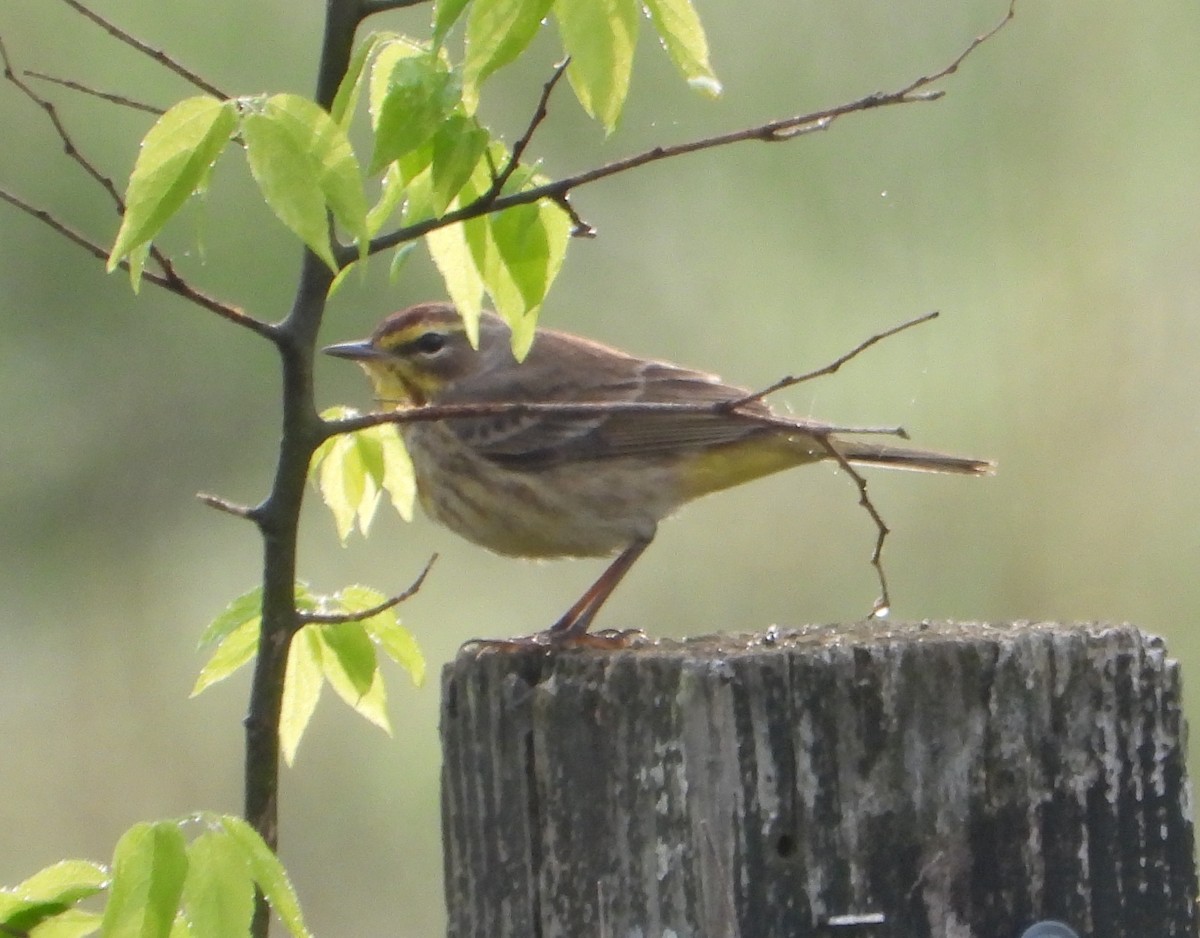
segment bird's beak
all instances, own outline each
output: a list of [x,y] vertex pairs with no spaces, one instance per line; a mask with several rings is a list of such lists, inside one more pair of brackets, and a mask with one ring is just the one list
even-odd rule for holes
[[362,362],[377,360],[387,358],[387,353],[375,347],[367,340],[343,343],[331,345],[323,348],[323,352],[332,356]]

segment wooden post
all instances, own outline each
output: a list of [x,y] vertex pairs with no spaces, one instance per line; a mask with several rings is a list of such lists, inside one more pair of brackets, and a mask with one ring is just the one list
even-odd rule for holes
[[1179,671],[1160,640],[1126,626],[1033,624],[872,623],[654,643],[621,651],[464,650],[443,672],[443,808],[449,936],[461,938],[1017,938],[1036,921],[1058,919],[1084,938],[1160,938],[1197,935],[1196,879]]

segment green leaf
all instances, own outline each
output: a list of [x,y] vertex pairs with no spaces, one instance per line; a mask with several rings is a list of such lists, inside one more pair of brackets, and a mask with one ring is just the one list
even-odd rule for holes
[[532,40],[549,12],[553,0],[474,0],[466,24],[463,100],[469,112],[473,113],[477,105],[479,89],[485,79],[498,69],[516,59]]
[[334,271],[338,269],[332,253],[326,210],[332,211],[334,218],[366,249],[367,228],[366,219],[367,207],[360,168],[344,131],[323,109],[301,96],[284,94],[272,96],[255,109],[243,113],[241,127],[251,171],[273,213]]
[[252,619],[258,621],[261,613],[262,593],[261,587],[256,587],[231,601],[226,607],[206,628],[199,641],[198,647],[202,650],[217,642]]
[[711,97],[717,97],[721,92],[721,85],[710,65],[708,44],[701,22],[690,0],[645,0],[645,7],[662,42],[675,66],[692,87]]
[[375,112],[376,135],[370,171],[374,173],[422,146],[433,137],[442,123],[459,102],[459,90],[452,76],[438,59],[430,54],[417,57],[405,57],[395,62],[388,75],[386,91]]
[[372,66],[369,87],[369,110],[373,128],[377,127],[381,109],[389,92],[393,71],[400,62],[410,59],[428,57],[431,50],[427,45],[399,34],[395,34],[379,44],[375,60]]
[[[424,680],[426,664],[415,639],[409,631],[400,625],[393,607],[363,621],[362,624],[370,638],[378,644],[390,658],[406,669],[415,684],[420,685]],[[355,613],[377,606],[384,602],[387,598],[382,592],[362,585],[350,585],[339,591],[333,598],[344,612]]]
[[152,240],[195,190],[202,187],[212,166],[223,150],[236,126],[235,103],[200,95],[180,102],[162,115],[144,138],[130,180],[126,195],[126,210],[107,264],[110,273],[121,259],[135,248]]
[[254,911],[254,881],[243,850],[226,832],[209,830],[199,835],[188,847],[188,871],[183,890],[183,907],[192,933],[201,938],[208,936],[244,936],[248,934]]
[[349,127],[360,96],[366,63],[382,44],[400,38],[398,34],[385,32],[371,34],[357,49],[351,59],[330,108],[330,117],[344,129]]
[[[102,916],[98,913],[72,908],[41,923],[28,931],[29,938],[84,938],[95,933],[101,928]],[[14,934],[22,933],[18,928]]]
[[378,615],[364,623],[372,637],[392,660],[407,670],[414,684],[419,686],[423,684],[426,672],[426,662],[415,639],[410,631],[399,624],[393,616],[389,621]]
[[322,644],[318,626],[311,624],[303,626],[293,637],[289,649],[282,699],[279,736],[282,753],[288,765],[292,765],[301,739],[317,705],[323,683],[322,672]]
[[[402,244],[395,250],[389,268],[389,282],[395,284],[417,245],[417,241],[411,241]],[[405,516],[405,520],[411,520],[411,509],[406,516],[402,510],[401,514]]]
[[167,938],[174,922],[188,868],[186,845],[178,824],[172,821],[136,824],[121,837],[114,850],[112,883],[102,922],[104,938]]
[[319,473],[319,487],[323,498],[333,515],[339,539],[344,545],[353,529],[355,521],[359,517],[360,506],[366,491],[366,477],[352,433],[336,438],[331,449],[321,462]]
[[483,301],[484,282],[467,241],[465,226],[460,223],[436,229],[425,235],[426,246],[445,284],[447,292],[467,326],[473,342],[477,341],[478,323]]
[[383,462],[383,476],[377,481],[381,488],[387,492],[394,508],[405,521],[412,521],[416,494],[415,473],[411,458],[404,444],[397,427],[382,425],[376,428]]
[[190,696],[195,697],[210,686],[224,679],[254,658],[257,649],[260,630],[260,618],[256,616],[241,624],[223,638],[208,661],[200,671]]
[[470,179],[489,143],[489,133],[479,125],[475,118],[460,114],[453,114],[445,120],[433,138],[432,159],[432,213],[438,215],[442,214]]
[[240,849],[256,882],[277,915],[295,938],[310,938],[310,933],[304,923],[298,899],[282,865],[277,857],[250,826],[239,818],[227,815],[218,818],[221,825]]
[[567,76],[582,106],[610,132],[614,129],[629,91],[641,9],[640,0],[556,0],[554,8],[565,50],[571,57]]
[[368,233],[372,236],[378,233],[393,214],[403,199],[405,192],[404,178],[400,173],[400,167],[396,164],[391,164],[382,178],[380,198],[374,207],[368,212],[367,221]]
[[390,734],[391,729],[386,710],[386,693],[376,658],[375,647],[362,623],[348,622],[322,627],[320,632],[325,648],[322,658],[325,676],[342,699],[367,719]]
[[100,865],[78,860],[66,860],[41,870],[10,890],[0,890],[0,934],[42,936],[49,935],[67,938],[86,934],[97,927],[100,917],[72,908],[76,903],[101,891],[109,880],[108,872]]
[[433,42],[435,46],[440,47],[444,41],[448,33],[460,16],[467,4],[468,0],[436,0],[434,11],[433,28]]
[[34,874],[12,889],[12,893],[26,900],[72,904],[101,891],[109,881],[109,873],[103,866],[88,861],[76,860],[65,860],[54,864]]

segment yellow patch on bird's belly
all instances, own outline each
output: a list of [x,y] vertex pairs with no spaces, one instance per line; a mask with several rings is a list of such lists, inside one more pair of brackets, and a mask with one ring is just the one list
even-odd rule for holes
[[700,449],[680,458],[678,466],[680,490],[685,501],[751,481],[787,469],[824,458],[828,454],[815,440],[804,436],[792,437],[774,434],[764,434],[732,443]]

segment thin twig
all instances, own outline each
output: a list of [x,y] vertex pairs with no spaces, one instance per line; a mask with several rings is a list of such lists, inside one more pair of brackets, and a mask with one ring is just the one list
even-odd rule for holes
[[536,107],[524,132],[515,142],[508,161],[499,174],[494,174],[491,188],[480,198],[484,200],[498,196],[520,164],[521,160],[537,129],[544,121],[548,115],[548,103],[554,89],[565,73],[570,61],[569,55],[555,66],[551,76],[544,85]]
[[697,402],[615,401],[539,402],[519,401],[413,406],[327,421],[323,425],[322,439],[385,424],[422,423],[481,417],[543,415],[570,418],[581,418],[616,414],[669,415],[690,414],[734,417],[754,425],[775,427],[818,436],[833,434],[856,435],[889,435],[905,439],[909,436],[903,427],[864,427],[835,425],[770,413],[728,409],[735,401]]
[[[567,177],[525,190],[490,198],[490,191],[469,204],[437,218],[426,219],[374,238],[369,244],[368,253],[375,254],[443,227],[522,204],[530,204],[546,198],[556,201],[576,188],[650,163],[746,141],[778,142],[825,129],[842,116],[890,106],[935,101],[944,95],[942,91],[923,91],[931,84],[954,73],[974,50],[992,38],[1013,18],[1016,0],[1011,0],[1005,17],[990,30],[974,38],[967,47],[944,68],[911,81],[898,90],[871,94],[857,100],[807,114],[784,118],[751,127],[670,146],[661,146]],[[345,265],[358,258],[357,251],[351,248],[339,253],[339,263]]]
[[568,215],[572,222],[571,237],[590,239],[597,237],[597,230],[582,218],[571,203],[568,194],[564,194],[551,200],[556,204]]
[[219,496],[203,492],[197,493],[196,498],[206,505],[225,513],[248,520],[257,520],[257,512],[254,508],[229,501]]
[[859,503],[867,512],[876,527],[877,535],[869,563],[875,568],[880,590],[880,594],[873,606],[869,618],[885,618],[890,611],[891,601],[887,579],[882,560],[883,547],[890,530],[868,494],[867,481],[836,448],[828,436],[818,436],[817,440],[852,480],[859,492]]
[[939,317],[939,311],[933,311],[873,335],[846,353],[821,368],[796,376],[788,376],[761,390],[728,404],[726,408],[732,410],[757,401],[779,391],[819,377],[832,375],[848,362],[875,344],[900,332]]
[[165,113],[164,109],[132,99],[126,96],[89,87],[81,83],[32,70],[25,69],[22,75],[58,85],[83,94],[93,96],[114,104],[131,109],[160,116]]
[[0,59],[3,63],[4,77],[17,87],[22,93],[45,113],[62,143],[65,154],[79,165],[110,197],[117,206],[119,212],[124,212],[124,202],[112,179],[102,173],[87,159],[80,152],[61,119],[53,103],[42,97],[18,76],[2,39],[0,39]]
[[[5,77],[46,114],[62,144],[65,154],[80,166],[105,192],[113,203],[118,214],[123,216],[126,208],[124,200],[111,179],[102,173],[77,147],[62,121],[54,104],[37,93],[29,85],[18,78],[2,40],[0,40],[0,57],[3,61]],[[149,254],[159,266],[164,278],[182,283],[171,261],[157,246],[151,245]]]
[[73,9],[99,26],[115,38],[158,63],[202,91],[221,100],[227,100],[230,96],[194,72],[182,65],[166,53],[150,46],[128,33],[77,0],[61,0]]
[[[250,316],[238,308],[215,298],[193,287],[177,275],[143,271],[142,279],[188,300],[232,322],[275,342],[280,341],[275,327]],[[102,261],[107,261],[108,253],[106,249],[59,220],[47,211],[36,207],[0,187],[0,198],[50,227],[58,233]],[[122,261],[119,265],[121,269],[128,270],[128,262]]]
[[303,623],[328,624],[338,624],[364,621],[390,609],[410,598],[418,592],[438,557],[436,553],[430,557],[422,571],[410,586],[400,593],[372,607],[352,613],[320,613],[298,610],[299,621]]

